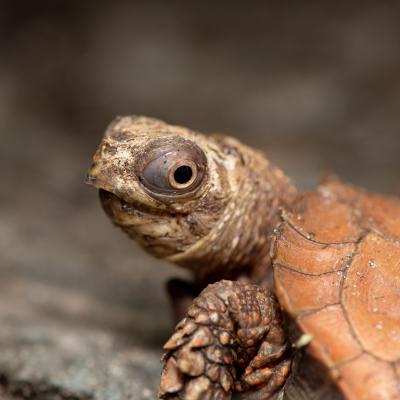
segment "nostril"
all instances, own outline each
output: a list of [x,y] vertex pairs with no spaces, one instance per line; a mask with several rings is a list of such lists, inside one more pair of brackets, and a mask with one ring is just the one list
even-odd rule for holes
[[92,175],[87,174],[89,175],[86,176],[85,183],[88,184],[92,184],[96,183],[97,179],[97,177]]

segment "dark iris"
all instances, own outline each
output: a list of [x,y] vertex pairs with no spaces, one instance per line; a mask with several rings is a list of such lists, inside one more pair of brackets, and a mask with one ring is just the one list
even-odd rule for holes
[[174,177],[175,181],[179,184],[184,184],[190,181],[193,175],[193,172],[191,167],[186,165],[182,165],[176,169],[174,173]]

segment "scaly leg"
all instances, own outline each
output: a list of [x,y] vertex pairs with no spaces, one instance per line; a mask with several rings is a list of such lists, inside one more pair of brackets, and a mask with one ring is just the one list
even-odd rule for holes
[[177,278],[172,278],[167,283],[167,291],[171,304],[173,314],[174,324],[178,323],[186,314],[189,307],[193,302],[194,298],[198,296],[201,290],[198,286],[191,282]]
[[160,398],[167,399],[198,400],[231,400],[233,392],[240,392],[243,399],[269,399],[283,386],[290,369],[290,358],[278,305],[273,294],[268,290],[252,284],[224,280],[208,286],[194,301],[186,316],[176,327],[176,331],[163,347],[168,351],[163,358],[165,364],[161,379],[160,390]]

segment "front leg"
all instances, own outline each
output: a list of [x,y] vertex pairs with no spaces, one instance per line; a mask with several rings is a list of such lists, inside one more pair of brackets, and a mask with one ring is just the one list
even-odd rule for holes
[[170,301],[173,314],[173,320],[175,324],[179,322],[185,315],[190,305],[192,304],[195,297],[198,296],[201,291],[199,286],[189,281],[177,278],[173,278],[168,281],[166,286],[168,295]]
[[290,366],[289,353],[278,305],[273,294],[268,290],[248,283],[227,281],[221,281],[207,287],[194,301],[186,316],[177,326],[176,331],[163,347],[168,351],[163,358],[165,364],[161,379],[160,390],[160,397],[164,399],[177,399],[188,400],[213,399],[226,400],[231,399],[234,392],[240,392],[243,399],[270,399],[282,386],[289,372]]

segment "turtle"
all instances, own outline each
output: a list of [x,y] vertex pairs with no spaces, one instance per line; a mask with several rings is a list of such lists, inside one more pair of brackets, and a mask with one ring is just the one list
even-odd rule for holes
[[344,182],[332,174],[323,177],[315,191],[304,192],[262,153],[229,136],[214,134],[205,135],[189,129],[142,116],[117,117],[109,126],[88,170],[87,182],[98,189],[103,208],[112,221],[154,256],[174,263],[191,271],[193,278],[191,282],[175,279],[167,284],[178,322],[172,335],[165,344],[159,394],[161,399],[262,399],[387,400],[400,399],[400,200],[392,196],[373,193]]

